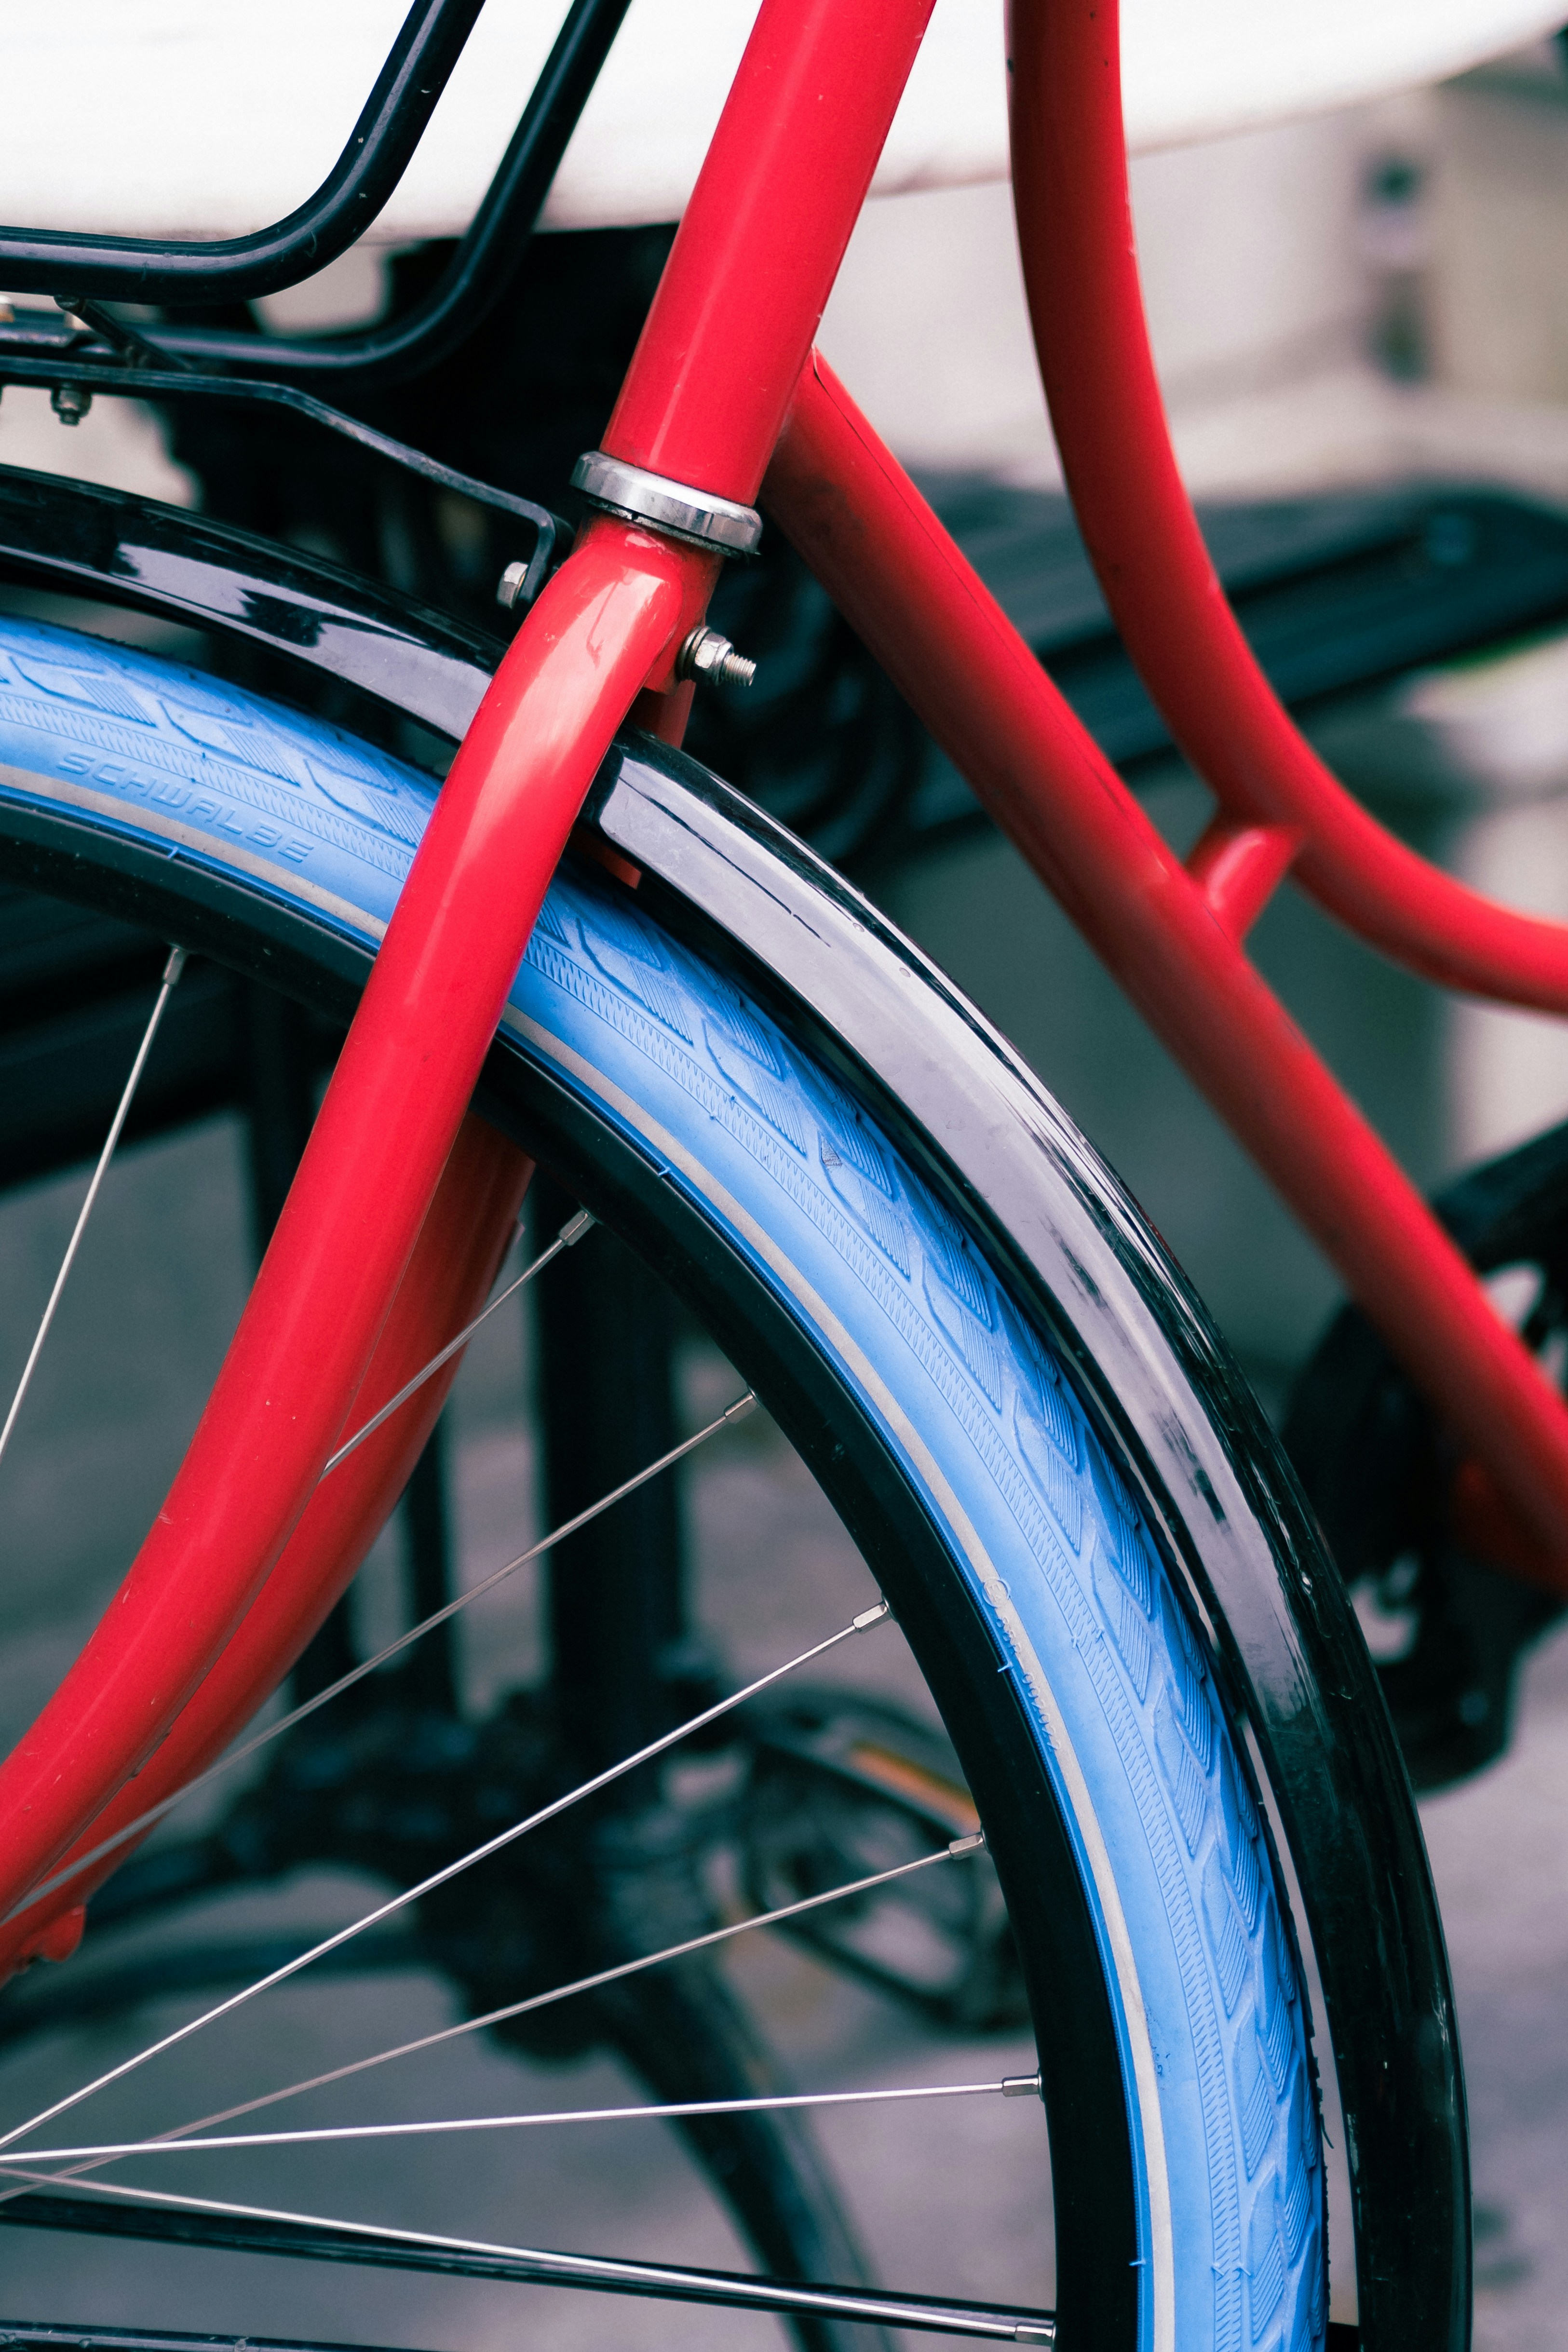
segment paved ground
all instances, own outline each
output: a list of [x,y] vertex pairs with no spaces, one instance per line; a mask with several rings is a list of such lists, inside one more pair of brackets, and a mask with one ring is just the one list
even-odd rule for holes
[[1470,1786],[1428,1800],[1422,1809],[1456,1975],[1471,2113],[1476,2200],[1477,2342],[1479,2352],[1559,2352],[1568,2307],[1568,2246],[1563,2229],[1563,2184],[1568,2169],[1568,1642],[1561,1634],[1537,1654],[1527,1678],[1519,1735],[1510,1757]]

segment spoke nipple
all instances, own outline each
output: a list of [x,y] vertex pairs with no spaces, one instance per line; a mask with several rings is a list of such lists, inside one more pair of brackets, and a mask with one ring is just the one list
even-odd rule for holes
[[1001,2085],[1002,2096],[1008,2097],[1038,2096],[1042,2095],[1042,2076],[1037,2071],[1031,2074],[1003,2078]]
[[962,1856],[983,1850],[986,1844],[983,1832],[974,1832],[952,1840],[946,1850],[951,1856]]
[[745,1417],[757,1408],[759,1400],[754,1391],[748,1391],[727,1408],[721,1418],[727,1423],[735,1423]]
[[852,1630],[857,1632],[867,1630],[879,1622],[890,1613],[890,1605],[883,1599],[874,1607],[862,1612],[852,1621]]
[[1015,2328],[1013,2340],[1022,2344],[1054,2345],[1056,2340],[1055,2324],[1048,2321],[1019,2323]]
[[187,952],[183,947],[175,946],[171,948],[162,978],[162,985],[171,988],[177,983],[183,972],[187,958]]
[[516,604],[526,582],[529,567],[527,562],[517,560],[508,564],[501,574],[496,592],[496,602],[506,609],[512,609]]
[[598,1221],[594,1213],[584,1209],[576,1213],[561,1230],[558,1238],[560,1245],[568,1248],[574,1245]]
[[693,629],[682,644],[675,663],[675,674],[679,680],[709,678],[737,686],[751,686],[756,673],[756,662],[737,653],[731,643],[720,633],[703,625]]

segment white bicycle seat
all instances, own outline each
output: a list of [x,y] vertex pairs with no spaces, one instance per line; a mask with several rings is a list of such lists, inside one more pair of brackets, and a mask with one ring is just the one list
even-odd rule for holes
[[[280,218],[313,191],[339,152],[404,14],[404,0],[272,0],[241,8],[229,0],[8,0],[0,20],[7,104],[0,159],[0,220],[133,235],[221,236]],[[1143,152],[1349,103],[1441,78],[1542,35],[1561,21],[1563,0],[1124,0],[1124,79],[1130,141]],[[757,0],[637,0],[580,125],[546,210],[547,226],[574,227],[670,220],[682,210],[756,10]],[[381,245],[458,234],[468,222],[561,20],[557,0],[489,0],[418,153],[370,235]],[[997,179],[1007,173],[1000,0],[941,0],[873,186],[880,194]]]

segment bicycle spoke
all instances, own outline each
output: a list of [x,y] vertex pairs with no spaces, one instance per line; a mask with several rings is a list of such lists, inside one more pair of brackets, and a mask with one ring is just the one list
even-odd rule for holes
[[[160,2143],[181,2139],[276,2105],[289,2098],[337,2084],[402,2057],[423,2052],[729,1940],[754,1929],[773,1927],[847,1898],[879,1890],[947,1860],[965,1857],[984,1848],[984,1833],[973,1832],[952,1841],[946,1847],[896,1866],[742,1920],[496,2009],[402,2044],[390,2047],[310,2078],[306,2078],[155,2136]],[[24,2192],[16,2187],[0,2192],[0,2207]],[[59,2179],[79,2179],[80,2171],[55,2175]]]
[[369,2141],[440,2137],[468,2132],[487,2132],[609,2122],[690,2119],[704,2116],[902,2103],[985,2095],[1016,2098],[1039,2095],[1040,2077],[1035,2074],[952,2084],[939,2084],[805,2093],[779,2093],[752,2097],[453,2118],[337,2126],[253,2134],[155,2138],[26,2151],[26,2163],[119,2160],[154,2154],[216,2152]]
[[167,1004],[185,966],[186,951],[176,946],[170,950],[154,1003],[110,1126],[0,1433],[0,1457],[5,1454],[100,1190],[130,1111]]
[[888,1618],[889,1605],[883,1600],[827,1637],[639,1748],[357,1919],[290,1960],[0,2136],[3,2149],[268,1990],[300,1972],[318,1958],[431,1893],[668,1750],[800,1668]]
[[419,1370],[328,1459],[321,1475],[323,1479],[333,1472],[462,1348],[487,1319],[565,1250],[574,1246],[598,1222],[592,1213],[582,1209],[563,1225],[552,1243],[484,1307],[479,1315]]
[[[103,2201],[103,2233],[309,2259],[352,2259],[447,2274],[501,2279],[763,2311],[887,2324],[980,2338],[1049,2346],[1056,2340],[1055,2315],[1048,2311],[805,2283],[695,2268],[518,2247],[97,2181],[82,2184]],[[10,2218],[27,2226],[58,2227],[49,2209],[58,2205],[76,2221],[72,2200],[45,2197]]]
[[0,1917],[0,1927],[33,1909],[44,1898],[160,1821],[194,1794],[251,1757],[470,1605],[498,1588],[502,1582],[754,1410],[759,1402],[754,1391],[747,1391],[715,1419],[465,1592],[457,1597],[227,1755],[33,1889]]
[[[130,2329],[100,2325],[84,2327],[75,2324],[67,2331],[52,2326],[7,2320],[4,2325],[7,2352],[194,2352],[190,2335],[154,2328]],[[254,2336],[228,2337],[203,2329],[201,2338],[202,2352],[329,2352],[329,2347]]]

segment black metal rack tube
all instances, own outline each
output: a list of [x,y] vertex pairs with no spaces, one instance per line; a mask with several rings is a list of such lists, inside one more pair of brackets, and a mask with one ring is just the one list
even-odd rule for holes
[[[416,375],[447,357],[486,317],[510,284],[588,98],[626,16],[630,0],[574,0],[487,193],[436,287],[403,318],[348,334],[288,338],[208,328],[148,329],[140,337],[172,365],[188,362],[241,372],[365,387]],[[51,293],[64,287],[89,298],[104,289],[62,260],[47,278],[20,274],[23,256],[43,241],[29,232],[0,232],[0,280],[26,291],[44,283]],[[64,344],[64,333],[26,326],[0,333],[0,352],[41,356],[41,346]],[[311,274],[356,236],[374,215],[364,212],[329,251],[301,253],[284,284]],[[176,306],[212,299],[200,289],[155,288],[152,264],[137,299]],[[148,247],[149,252],[218,255],[231,248],[212,247]],[[384,202],[408,158],[402,152],[377,203]],[[368,136],[386,143],[395,127],[384,120]],[[225,297],[263,290],[224,280]],[[470,24],[482,0],[462,0]],[[51,240],[50,250],[66,254],[73,240]],[[416,139],[430,108],[413,131]]]
[[0,281],[10,290],[114,299],[153,304],[203,304],[248,299],[280,289],[319,271],[353,244],[375,219],[404,173],[479,16],[484,0],[416,0],[344,149],[322,185],[299,208],[270,226],[235,238],[184,242],[9,227],[0,229]]
[[159,345],[176,358],[300,379],[331,379],[335,389],[351,377],[356,389],[405,379],[437,364],[479,325],[500,299],[515,272],[574,131],[627,11],[630,0],[574,0],[498,170],[469,226],[436,287],[402,318],[351,334],[309,338],[252,337],[208,329],[154,331]]

